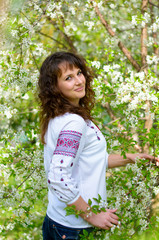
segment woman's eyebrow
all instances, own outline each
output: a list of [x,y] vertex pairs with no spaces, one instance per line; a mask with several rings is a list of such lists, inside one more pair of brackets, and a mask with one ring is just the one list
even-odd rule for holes
[[[65,77],[66,76],[69,75],[73,74],[71,68],[70,71],[71,72],[66,73],[66,75],[65,74],[64,72]],[[77,68],[77,73],[80,69],[81,72],[81,69],[79,68]],[[67,72],[67,70],[65,71]]]

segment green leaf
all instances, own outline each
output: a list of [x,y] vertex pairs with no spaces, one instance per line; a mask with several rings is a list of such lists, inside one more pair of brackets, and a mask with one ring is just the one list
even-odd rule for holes
[[92,202],[90,198],[88,201],[88,205],[91,206],[92,204]]

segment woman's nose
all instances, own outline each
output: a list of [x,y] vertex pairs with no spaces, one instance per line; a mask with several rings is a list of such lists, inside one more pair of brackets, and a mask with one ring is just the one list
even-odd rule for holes
[[82,79],[78,76],[76,76],[76,84],[78,84],[82,83]]

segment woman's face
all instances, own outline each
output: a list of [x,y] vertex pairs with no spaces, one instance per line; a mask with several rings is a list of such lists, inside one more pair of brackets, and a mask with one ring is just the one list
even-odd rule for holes
[[85,96],[85,85],[86,81],[85,77],[80,69],[74,66],[73,67],[71,70],[66,62],[59,64],[59,68],[60,68],[62,73],[60,77],[58,77],[58,81],[57,84],[59,89],[66,99],[71,103],[76,106],[80,105],[79,104],[79,100]]

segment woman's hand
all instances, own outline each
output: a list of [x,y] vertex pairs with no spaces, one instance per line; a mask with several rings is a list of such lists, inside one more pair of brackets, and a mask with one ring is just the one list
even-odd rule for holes
[[81,196],[73,203],[68,205],[69,206],[70,206],[74,205],[78,211],[82,211],[82,213],[80,215],[81,217],[92,225],[97,227],[100,228],[108,230],[115,225],[118,225],[118,216],[114,213],[116,213],[117,209],[106,209],[106,212],[102,211],[102,212],[96,214],[91,211],[91,207],[87,204]]
[[90,217],[85,218],[85,220],[94,226],[100,228],[108,230],[115,225],[118,225],[118,216],[114,213],[118,210],[116,209],[112,209],[114,210],[108,209],[107,208],[106,212],[101,212],[97,214],[93,213],[89,216]]
[[132,163],[136,163],[135,162],[137,158],[142,159],[146,159],[152,162],[156,163],[157,166],[159,166],[159,158],[157,158],[153,156],[148,154],[142,153],[135,154],[127,153],[126,155],[127,159],[131,161]]

